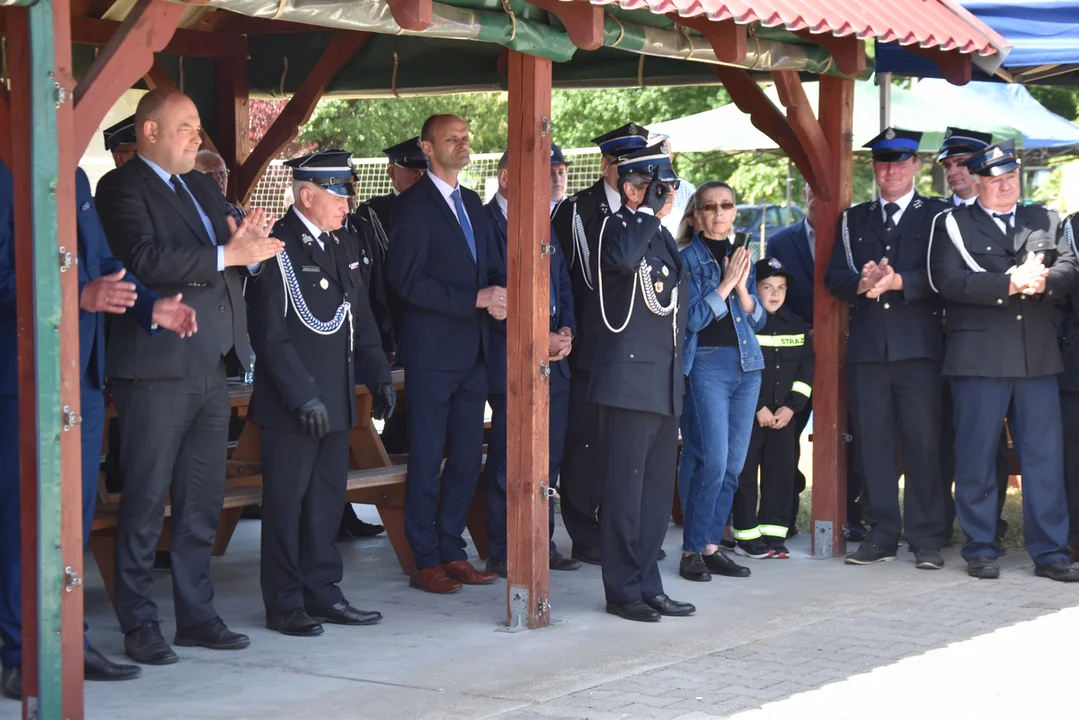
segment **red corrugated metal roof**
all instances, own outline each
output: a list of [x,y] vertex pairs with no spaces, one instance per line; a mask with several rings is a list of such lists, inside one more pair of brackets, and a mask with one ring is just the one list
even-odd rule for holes
[[675,13],[682,17],[705,16],[714,21],[731,20],[739,24],[759,23],[766,27],[783,27],[791,31],[807,30],[812,33],[830,33],[837,36],[855,35],[861,39],[888,42],[989,56],[1010,47],[1006,41],[962,8],[956,0],[588,0],[594,4],[617,4],[627,10],[647,9],[656,14]]

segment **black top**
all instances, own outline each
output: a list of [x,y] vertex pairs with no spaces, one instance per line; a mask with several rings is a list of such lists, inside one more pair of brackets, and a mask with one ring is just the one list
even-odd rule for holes
[[[714,347],[723,346],[736,347],[740,344],[735,329],[733,317],[729,310],[729,296],[728,299],[728,313],[722,318],[716,319],[698,333],[698,347]],[[725,267],[730,247],[730,243],[727,239],[716,241],[701,235],[702,240],[722,271]]]

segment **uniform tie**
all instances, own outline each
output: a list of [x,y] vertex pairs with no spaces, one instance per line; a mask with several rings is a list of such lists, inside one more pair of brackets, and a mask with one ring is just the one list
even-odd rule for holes
[[1008,213],[993,213],[992,216],[994,219],[998,220],[1003,224],[1006,229],[1010,229],[1012,227],[1011,222],[1014,213],[1010,212]]
[[886,216],[885,229],[890,232],[896,227],[893,217],[899,210],[900,208],[898,204],[893,202],[889,202],[884,207]]
[[471,253],[473,261],[476,262],[477,257],[476,252],[476,243],[472,227],[464,207],[459,187],[452,191],[451,196],[454,202],[458,218]]

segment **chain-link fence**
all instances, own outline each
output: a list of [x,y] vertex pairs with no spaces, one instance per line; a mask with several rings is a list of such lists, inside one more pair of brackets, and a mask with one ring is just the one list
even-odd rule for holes
[[[274,160],[259,181],[248,206],[262,208],[275,217],[281,217],[291,203],[292,171],[279,160]],[[501,154],[473,154],[470,164],[461,172],[461,183],[476,191],[486,202],[497,189],[497,167]],[[568,163],[568,193],[572,194],[594,183],[600,175],[600,153],[594,148],[563,151]],[[361,200],[390,192],[390,180],[386,173],[386,158],[372,158],[368,159],[353,159],[359,174],[358,195]]]

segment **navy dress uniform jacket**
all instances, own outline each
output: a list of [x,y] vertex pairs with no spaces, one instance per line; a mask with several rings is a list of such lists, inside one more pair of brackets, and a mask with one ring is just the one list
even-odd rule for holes
[[390,382],[390,372],[381,345],[381,339],[370,308],[355,239],[343,230],[335,231],[333,263],[328,251],[321,250],[293,207],[274,227],[272,235],[283,242],[303,299],[315,319],[329,322],[344,300],[351,303],[354,343],[351,348],[348,319],[335,333],[324,335],[312,331],[302,322],[293,303],[286,296],[281,267],[277,259],[269,260],[248,288],[252,340],[258,359],[249,417],[259,426],[282,431],[304,432],[294,412],[308,401],[320,396],[329,411],[331,433],[349,429],[358,423],[354,377],[359,377],[374,392],[381,383]]
[[[940,199],[922,197],[916,193],[903,213],[897,228],[890,235],[886,233],[880,201],[855,205],[843,213],[837,224],[836,241],[825,278],[826,286],[835,297],[850,304],[849,341],[847,352],[847,363],[898,361],[913,359],[943,360],[942,303],[928,282],[927,263],[929,241],[935,216],[948,207]],[[894,270],[903,276],[904,289],[885,293],[877,301],[857,292],[862,267],[869,261],[879,262],[886,257]]]
[[379,234],[385,232],[385,228],[377,229],[374,223],[369,206],[362,205],[345,219],[346,237],[350,236],[356,240],[362,277],[376,325],[379,331],[384,352],[389,353],[396,353],[396,344],[393,317],[390,306],[385,277],[385,258],[386,248],[382,243],[383,237]]
[[[596,404],[681,417],[684,389],[682,345],[685,337],[688,307],[688,277],[674,239],[655,216],[623,207],[611,217],[593,260],[593,273],[597,280],[597,293],[602,291],[607,320],[614,328],[625,327],[620,333],[613,332],[604,325],[596,342],[589,399]],[[676,287],[679,293],[675,333],[671,316],[657,315],[645,306],[637,272],[643,259],[651,268],[649,276],[660,305],[667,306]],[[598,285],[600,266],[603,273],[603,286]]]
[[[599,313],[594,266],[597,242],[604,219],[610,217],[613,211],[608,204],[604,178],[600,178],[596,183],[573,196],[564,199],[555,208],[552,214],[552,232],[557,237],[570,276],[576,318],[580,328],[580,333],[570,358],[573,369],[590,370],[596,342],[603,326]],[[584,233],[588,257],[583,254],[585,250],[578,245],[578,238],[574,228],[578,221]]]
[[[1063,370],[1055,323],[1056,301],[1067,302],[1067,296],[1079,285],[1079,268],[1074,251],[1065,239],[1059,215],[1040,206],[1017,206],[1013,240],[1009,239],[979,204],[956,208],[940,215],[936,220],[931,249],[931,282],[946,302],[947,352],[943,369],[944,375],[953,376],[1030,378],[1056,374]],[[1009,295],[1009,269],[1023,262],[1028,252],[1045,254],[1043,262],[1049,270],[1045,294],[1033,296]]]
[[489,356],[489,327],[487,310],[475,308],[478,291],[492,285],[505,286],[505,268],[498,263],[495,235],[478,194],[460,185],[462,199],[472,227],[476,245],[476,258],[474,262],[459,221],[431,179],[426,175],[395,200],[387,261],[387,277],[407,306],[401,328],[398,351],[402,365],[435,370],[465,370]]
[[807,221],[803,220],[779,231],[768,240],[766,256],[778,259],[791,274],[794,281],[788,285],[786,301],[783,307],[800,318],[811,326],[813,322],[814,294],[814,260],[809,248]]
[[230,350],[234,350],[245,371],[249,364],[246,312],[241,281],[247,271],[232,266],[218,272],[218,246],[228,242],[227,209],[223,195],[213,179],[195,170],[182,176],[182,180],[212,223],[215,238],[209,238],[198,215],[187,209],[171,186],[167,184],[139,157],[106,174],[99,183],[96,202],[102,224],[114,255],[151,290],[164,297],[182,293],[184,302],[197,312],[198,332],[188,339],[169,332],[150,337],[126,316],[112,323],[106,361],[109,377],[143,379],[177,379],[212,375]]

